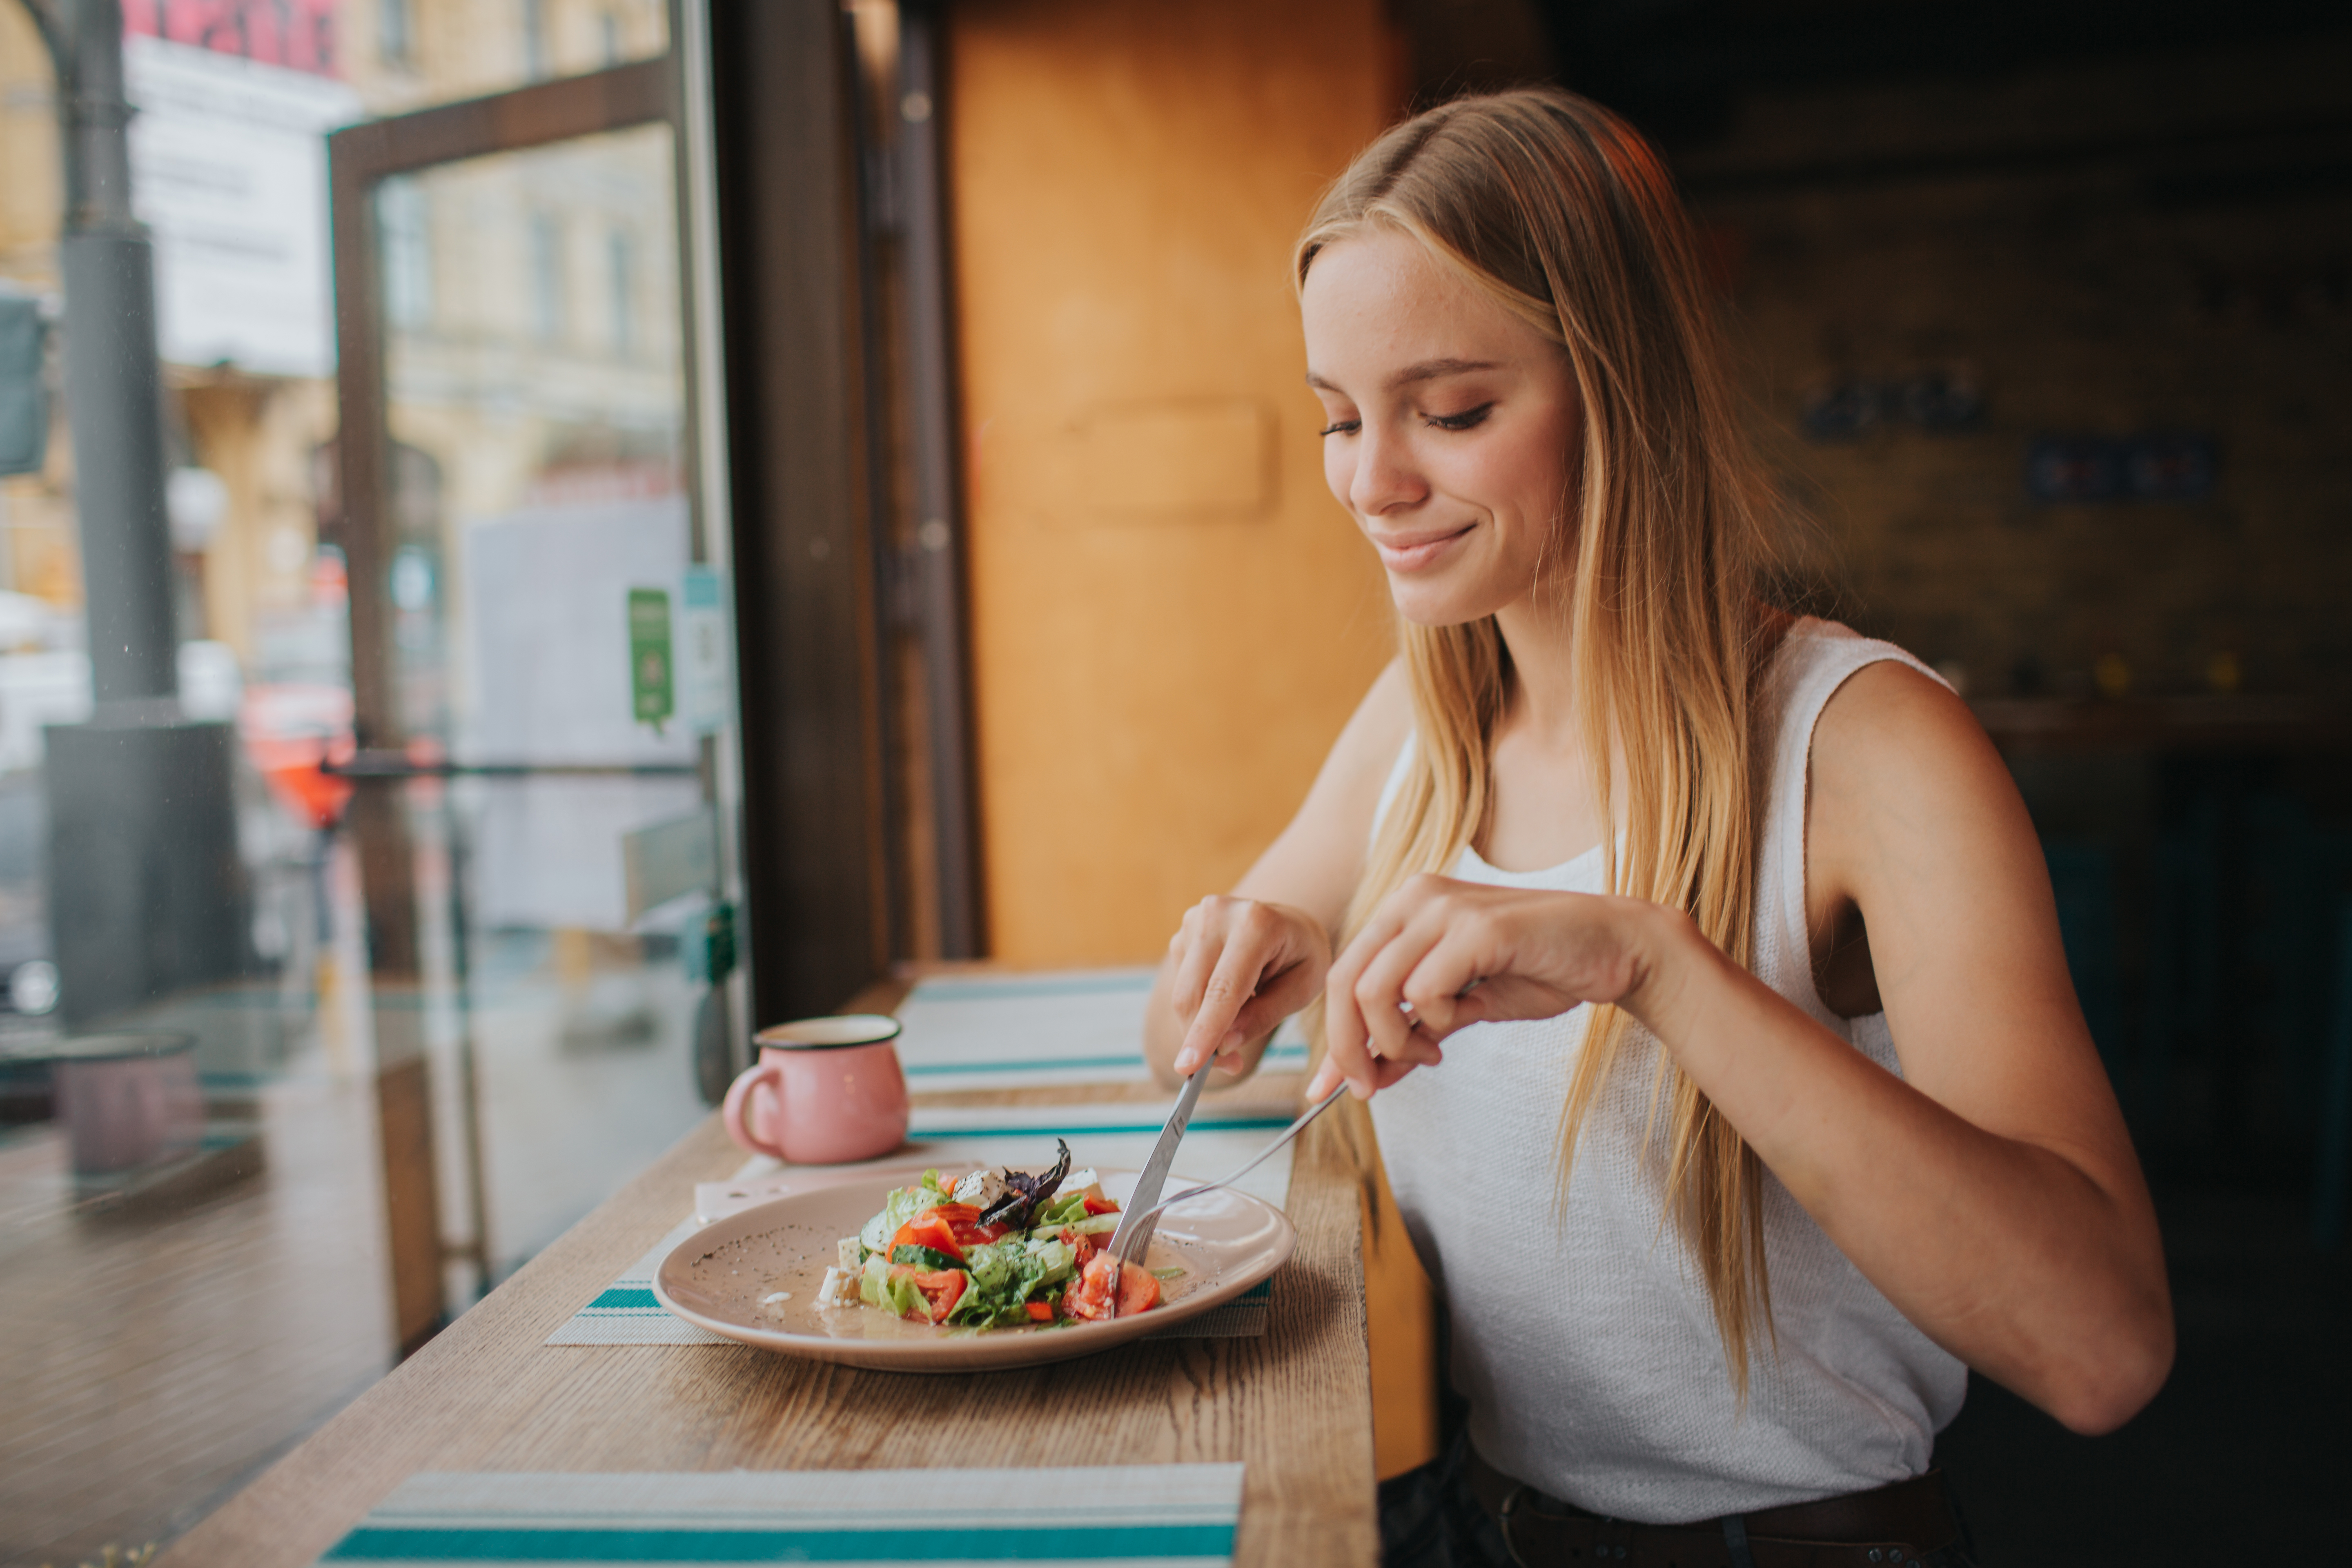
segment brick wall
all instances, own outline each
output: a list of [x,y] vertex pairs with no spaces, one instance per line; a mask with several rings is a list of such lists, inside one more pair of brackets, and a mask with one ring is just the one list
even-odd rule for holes
[[[1972,694],[2231,689],[2352,698],[2352,35],[2325,39],[1968,79],[1750,96],[1719,141],[1676,157],[1728,285],[1732,331],[1761,437],[1794,502],[1812,519],[1797,552],[1798,581],[1854,625],[1965,668]],[[2220,460],[2210,492],[2198,499],[2051,504],[2028,495],[2027,456],[2041,437],[2209,437]],[[1925,375],[1979,395],[1982,413],[1961,429],[1930,430],[1900,413],[1840,439],[1808,437],[1806,411],[1838,388],[1917,385]]]

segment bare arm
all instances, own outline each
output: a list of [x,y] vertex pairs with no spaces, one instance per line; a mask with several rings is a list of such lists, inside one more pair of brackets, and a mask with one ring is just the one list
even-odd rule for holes
[[1833,698],[1816,731],[1807,879],[1815,912],[1848,898],[1862,912],[1905,1077],[1889,1075],[1706,942],[1684,915],[1634,900],[1472,887],[1429,877],[1407,885],[1331,968],[1330,1066],[1368,1091],[1408,1071],[1398,1001],[1410,1002],[1431,1037],[1486,1018],[1549,1016],[1581,1000],[1616,1000],[1643,1022],[1856,1267],[1930,1338],[2081,1432],[2110,1430],[2146,1405],[2168,1372],[2174,1344],[2169,1297],[2151,1203],[2068,980],[2046,874],[2033,831],[2000,761],[1958,700],[1906,668],[1881,664],[1858,674]]
[[1357,885],[1382,785],[1411,728],[1410,696],[1402,667],[1393,662],[1379,677],[1339,736],[1295,817],[1231,891],[1204,900],[1188,912],[1160,968],[1146,1014],[1146,1055],[1161,1081],[1172,1084],[1191,1069],[1175,1064],[1181,1048],[1219,1055],[1219,1070],[1236,1075],[1253,1070],[1279,1021],[1314,998],[1328,966],[1330,942]]

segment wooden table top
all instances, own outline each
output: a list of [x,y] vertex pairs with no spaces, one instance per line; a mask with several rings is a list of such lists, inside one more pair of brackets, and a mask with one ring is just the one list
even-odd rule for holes
[[[1236,1563],[1367,1563],[1377,1558],[1372,1432],[1360,1243],[1360,1155],[1342,1117],[1331,1114],[1300,1136],[1286,1209],[1300,1233],[1297,1254],[1276,1277],[1267,1331],[1260,1338],[1147,1342],[1034,1370],[930,1376],[856,1370],[739,1346],[546,1346],[545,1338],[677,1223],[698,1182],[726,1179],[743,1159],[712,1116],[658,1161],[161,1555],[162,1568],[307,1568],[401,1481],[418,1470],[656,1471],[957,1468],[1238,1461],[1246,1464]],[[917,1095],[918,1104],[1166,1102],[1151,1085]],[[1218,1098],[1296,1104],[1303,1080],[1295,1075],[1255,1080]],[[857,999],[856,1010],[889,1010],[904,986]]]

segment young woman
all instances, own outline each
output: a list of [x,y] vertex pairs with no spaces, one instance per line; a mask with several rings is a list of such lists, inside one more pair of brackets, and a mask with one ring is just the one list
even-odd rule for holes
[[1189,912],[1162,972],[1150,1034],[1162,1072],[1246,1071],[1282,1016],[1319,1001],[1325,1054],[1309,1095],[1347,1081],[1370,1108],[1398,1205],[1450,1311],[1453,1384],[1468,1402],[1467,1437],[1437,1475],[1450,1519],[1429,1560],[1585,1561],[1775,1563],[1792,1540],[1850,1543],[1851,1562],[1962,1560],[1928,1459],[1975,1367],[2085,1434],[2116,1427],[2154,1395],[2173,1353],[2169,1300],[2151,1204],[2069,981],[2035,833],[2000,761],[1962,702],[1907,653],[1761,604],[1769,485],[1740,437],[1689,228],[1656,154],[1607,110],[1560,91],[1526,91],[1448,103],[1385,133],[1328,193],[1296,254],[1310,385],[1324,404],[1327,481],[1383,563],[1402,621],[1402,651],[1348,724],[1297,817],[1234,891]]

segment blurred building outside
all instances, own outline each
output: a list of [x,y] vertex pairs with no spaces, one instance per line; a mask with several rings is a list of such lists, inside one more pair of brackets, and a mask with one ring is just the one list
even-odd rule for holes
[[[629,592],[654,584],[677,601],[693,570],[674,136],[665,122],[430,167],[373,189],[384,423],[392,448],[389,662],[399,710],[391,778],[352,780],[320,770],[356,752],[350,620],[327,139],[339,127],[663,56],[671,45],[663,0],[303,0],[296,5],[124,4],[133,204],[152,241],[182,714],[235,727],[236,801],[239,977],[69,1026],[51,944],[49,888],[90,868],[49,864],[44,726],[84,721],[91,709],[58,249],[62,199],[52,62],[23,5],[0,2],[0,285],[40,299],[49,323],[47,454],[36,471],[0,477],[0,1251],[9,1263],[0,1361],[0,1562],[151,1536],[340,1404],[569,1225],[703,1114],[694,1047],[704,978],[688,974],[677,931],[708,902],[691,894],[651,914],[625,865],[625,838],[646,826],[707,819],[708,734],[732,721],[723,678],[665,725],[639,723],[630,702]],[[47,1054],[89,1027],[193,1037],[206,1122],[194,1154],[104,1180],[72,1170]],[[415,980],[385,975],[352,821],[354,791],[386,791],[410,864]],[[420,1197],[430,1208],[421,1260],[388,1258],[384,1215]],[[331,1236],[341,1308],[287,1310]],[[142,1322],[129,1302],[160,1285],[186,1307]],[[489,773],[432,776],[444,761],[488,764]],[[430,1070],[399,1078],[404,1052]]]

